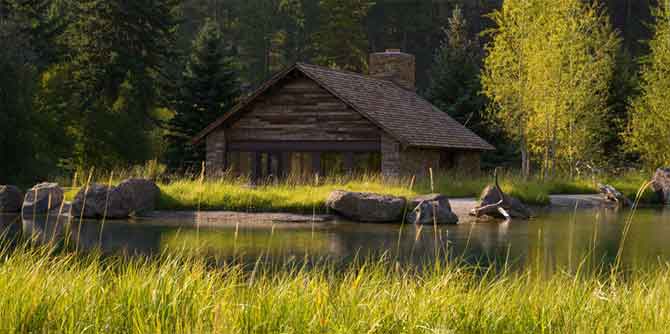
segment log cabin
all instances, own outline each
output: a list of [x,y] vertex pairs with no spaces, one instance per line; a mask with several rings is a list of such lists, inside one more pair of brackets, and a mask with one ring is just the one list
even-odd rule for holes
[[430,168],[434,170],[455,169],[468,172],[479,171],[481,152],[494,149],[490,144],[418,95],[415,88],[415,56],[396,50],[370,54],[368,75],[338,70],[302,63],[298,63],[278,73],[245,98],[234,108],[211,124],[193,138],[193,144],[206,142],[206,174],[213,175],[225,170],[259,179],[272,176],[303,175],[362,172],[381,173],[387,176],[426,175]]

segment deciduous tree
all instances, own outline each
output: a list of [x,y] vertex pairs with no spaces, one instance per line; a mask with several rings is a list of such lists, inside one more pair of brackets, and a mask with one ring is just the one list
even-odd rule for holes
[[655,21],[653,38],[649,42],[651,53],[645,60],[641,78],[641,95],[633,101],[630,124],[629,128],[625,135],[626,142],[629,149],[640,154],[644,162],[650,167],[668,166],[670,162],[670,32],[670,1],[661,1],[655,12]]
[[603,133],[607,131],[605,119],[610,81],[612,77],[619,40],[603,10],[595,4],[589,4],[579,0],[534,1],[507,0],[500,11],[495,11],[492,17],[498,26],[492,32],[492,42],[488,48],[489,54],[485,61],[483,80],[484,91],[492,102],[490,107],[491,115],[508,133],[519,141],[524,159],[522,170],[527,176],[530,171],[530,158],[539,161],[543,175],[552,175],[559,170],[571,172],[579,161],[598,161],[602,156]]

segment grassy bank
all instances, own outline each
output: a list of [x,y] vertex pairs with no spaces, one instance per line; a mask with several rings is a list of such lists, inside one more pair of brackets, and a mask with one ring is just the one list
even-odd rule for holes
[[[223,177],[219,179],[207,179],[202,181],[195,177],[171,177],[160,183],[161,193],[158,208],[162,210],[227,210],[249,212],[263,211],[309,213],[315,212],[320,213],[326,212],[325,202],[331,191],[338,190],[363,191],[409,197],[435,192],[444,194],[452,198],[463,197],[478,197],[485,186],[493,182],[492,176],[488,175],[476,177],[454,174],[436,174],[431,183],[430,178],[424,178],[414,181],[410,178],[386,178],[376,175],[347,178],[336,177],[317,180],[290,180],[250,186],[248,180],[243,178]],[[641,172],[618,177],[603,177],[598,180],[579,178],[570,179],[560,178],[544,181],[534,177],[524,179],[514,174],[503,175],[499,180],[503,190],[530,205],[548,205],[550,194],[589,194],[598,192],[597,182],[612,184],[633,200],[639,187],[649,178]],[[642,198],[642,203],[652,203],[655,197],[649,189]],[[109,184],[109,176],[92,177],[93,182]],[[80,180],[78,186],[68,191],[66,198],[72,199],[83,182]]]
[[560,273],[546,278],[530,272],[493,274],[454,264],[441,267],[431,267],[422,272],[398,269],[386,262],[356,265],[337,271],[326,265],[310,270],[295,266],[257,267],[254,271],[232,264],[215,267],[209,266],[202,260],[165,255],[152,260],[137,258],[133,260],[111,259],[70,254],[50,255],[43,249],[21,248],[13,252],[3,251],[0,262],[0,329],[4,333],[46,332],[73,333],[94,332],[117,333],[632,333],[666,331],[670,323],[670,269],[666,266],[645,272],[637,271],[626,276]]
[[[332,178],[321,180],[317,185],[304,182],[282,182],[249,187],[247,180],[237,179],[206,180],[202,183],[196,180],[178,179],[160,186],[162,192],[159,208],[167,210],[191,210],[199,208],[203,210],[264,211],[281,211],[307,213],[326,211],[325,202],[329,194],[335,190],[363,191],[401,196],[409,198],[422,194],[426,194],[434,192],[441,193],[453,198],[462,197],[478,197],[485,187],[493,182],[492,177],[485,176],[477,177],[452,174],[454,175],[437,175],[432,182],[427,178],[414,182],[410,178],[400,179],[385,179],[378,176],[369,176],[352,179]],[[537,205],[549,205],[549,195],[564,193],[576,194],[597,192],[595,186],[584,180],[542,182],[536,179],[524,180],[515,176],[506,176],[501,178],[501,186],[508,193],[521,199],[528,204]]]

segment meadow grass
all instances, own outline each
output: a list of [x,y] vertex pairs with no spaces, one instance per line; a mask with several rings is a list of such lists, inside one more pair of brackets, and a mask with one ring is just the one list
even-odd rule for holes
[[53,254],[46,248],[19,247],[13,251],[3,250],[0,263],[0,330],[4,333],[48,332],[71,333],[97,332],[114,333],[633,333],[666,331],[670,322],[670,269],[666,264],[652,270],[631,272],[624,276],[615,273],[585,274],[560,272],[549,277],[534,274],[531,270],[520,272],[503,271],[495,272],[459,264],[429,265],[420,270],[400,269],[387,260],[354,264],[338,270],[326,264],[310,268],[287,264],[270,267],[259,265],[245,269],[242,265],[231,263],[212,266],[201,258],[164,254],[156,258],[105,258],[92,254],[86,255],[63,252]]
[[[473,197],[478,198],[485,187],[493,182],[492,176],[477,176],[453,174],[437,174],[432,181],[427,176],[417,180],[410,178],[386,178],[376,175],[350,178],[336,177],[323,179],[317,183],[288,181],[263,183],[252,187],[246,179],[223,178],[216,180],[208,180],[178,179],[160,185],[162,193],[158,207],[167,210],[193,210],[199,203],[202,210],[260,211],[276,211],[310,213],[314,212],[321,213],[326,212],[326,199],[333,190],[361,191],[400,196],[411,198],[422,194],[441,193],[452,198]],[[578,194],[597,193],[596,187],[583,180],[566,181],[558,180],[544,182],[534,178],[526,180],[514,175],[508,175],[501,178],[500,183],[504,191],[531,205],[549,205],[549,195],[563,193]]]
[[[173,175],[161,177],[154,174],[134,176],[154,177],[158,179],[161,195],[158,204],[158,210],[224,210],[248,212],[274,212],[323,213],[327,212],[325,203],[328,196],[333,190],[344,190],[369,192],[400,196],[410,198],[423,194],[440,193],[453,198],[471,197],[478,198],[485,187],[494,181],[490,173],[474,176],[455,173],[436,173],[433,178],[428,177],[416,178],[390,178],[379,175],[361,175],[350,177],[339,176],[322,178],[291,178],[281,181],[269,181],[251,185],[247,178],[225,175],[218,178],[208,178],[202,179],[196,175],[187,176]],[[504,191],[530,205],[544,206],[550,203],[550,195],[567,194],[592,194],[598,192],[597,183],[612,184],[630,198],[634,198],[638,189],[649,177],[644,173],[630,173],[622,176],[582,177],[559,177],[548,180],[542,180],[537,177],[524,178],[513,172],[500,175],[500,184]],[[66,199],[71,200],[84,183],[85,175],[66,192]],[[93,182],[105,184],[109,183],[109,174],[101,173],[92,177]],[[649,188],[644,194],[641,202],[645,204],[653,203],[656,197]],[[115,178],[114,182],[120,181],[122,177],[133,176],[123,172],[112,173]]]

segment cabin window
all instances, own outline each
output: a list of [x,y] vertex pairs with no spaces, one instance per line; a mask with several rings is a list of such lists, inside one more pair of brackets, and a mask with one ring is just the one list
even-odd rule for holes
[[341,175],[345,173],[344,160],[344,154],[339,152],[330,152],[322,154],[321,162],[326,176],[336,176]]
[[374,173],[379,173],[381,170],[381,152],[368,152],[364,153],[354,153],[354,172],[359,174]]

